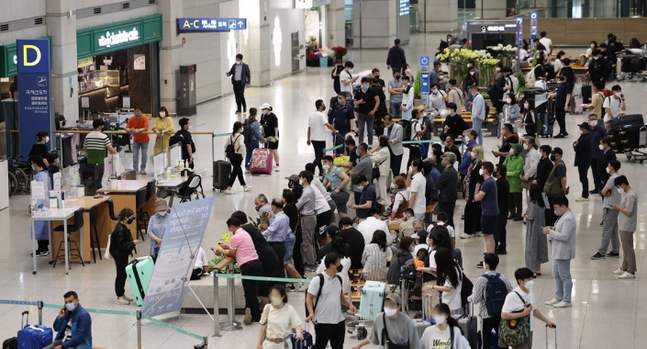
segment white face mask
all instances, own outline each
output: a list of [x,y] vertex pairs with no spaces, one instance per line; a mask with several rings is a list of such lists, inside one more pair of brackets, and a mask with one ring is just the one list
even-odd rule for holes
[[512,100],[510,98],[506,98],[506,100],[505,100],[507,104],[511,104]]
[[479,175],[483,176],[484,174],[484,169],[479,169]]
[[471,71],[468,73],[472,76],[476,75],[475,74],[475,71]]
[[515,153],[516,153],[514,149],[511,149],[509,152],[510,155],[515,155]]
[[163,217],[167,215],[168,213],[168,211],[163,211],[156,213]]
[[625,191],[623,188],[617,188],[618,193],[622,194],[626,192]]
[[598,122],[597,124],[597,120],[593,120],[589,122],[590,126],[593,127],[597,126]]
[[391,317],[395,315],[397,312],[397,308],[389,308],[385,307],[384,310],[384,312],[387,317]]
[[50,139],[48,135],[46,138],[45,136],[45,143],[49,143]]
[[610,174],[610,170],[608,167],[605,169],[607,174]]
[[529,281],[525,284],[525,288],[530,292],[532,292],[534,285],[534,281],[532,280],[530,281]]
[[166,117],[166,112],[164,111],[160,111],[159,114],[159,116],[163,118],[164,117]]
[[495,70],[497,73],[502,69],[498,67],[497,68],[496,66]]
[[620,92],[616,92],[614,93],[617,98],[621,98],[622,97],[622,93]]
[[442,324],[446,322],[447,318],[445,315],[439,314],[441,315],[433,315],[433,319],[436,324]]
[[433,89],[432,92],[434,95],[438,94],[438,90],[437,89]]
[[327,165],[322,165],[323,170],[327,172],[330,168],[330,166],[326,164]]
[[192,128],[192,126],[190,125],[188,125],[188,130],[191,130]]
[[303,182],[300,178],[299,183],[301,185],[303,185]]
[[270,297],[270,301],[273,306],[276,306],[280,305],[283,301],[284,300],[280,297],[277,297],[273,296],[275,297]]
[[411,166],[409,166],[408,170],[409,172],[413,172],[413,167]]
[[65,307],[68,312],[71,312],[75,310],[76,306],[76,304],[74,303],[67,303],[66,302]]
[[601,144],[600,143],[599,148],[600,150],[604,150],[604,146]]

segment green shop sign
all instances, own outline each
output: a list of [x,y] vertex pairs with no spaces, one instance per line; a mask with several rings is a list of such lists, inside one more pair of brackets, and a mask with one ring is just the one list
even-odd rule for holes
[[153,42],[161,41],[163,37],[162,30],[162,15],[154,15],[146,17],[77,31],[77,55],[79,59],[112,52]]

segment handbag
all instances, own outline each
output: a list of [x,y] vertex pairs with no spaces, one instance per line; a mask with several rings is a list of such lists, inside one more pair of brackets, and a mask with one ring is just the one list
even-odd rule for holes
[[375,180],[379,178],[380,177],[380,173],[379,166],[380,166],[387,160],[385,159],[379,164],[374,166],[372,170],[372,179]]
[[[501,320],[499,327],[498,347],[504,347],[515,346],[525,342],[529,337],[531,332],[530,329],[530,315],[512,320]],[[522,300],[525,309],[527,304],[521,295],[516,291],[514,293]],[[524,310],[521,310],[514,313],[522,312]]]
[[113,234],[110,234],[109,236],[108,234],[107,246],[106,244],[105,252],[103,257],[108,260],[112,260],[114,259],[110,252],[111,242],[111,236]]

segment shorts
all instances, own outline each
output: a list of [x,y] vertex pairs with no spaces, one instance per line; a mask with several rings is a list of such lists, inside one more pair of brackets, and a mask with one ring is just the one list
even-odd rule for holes
[[270,149],[278,149],[279,142],[278,141],[276,142],[267,142],[267,148]]
[[296,242],[296,238],[295,234],[291,231],[286,235],[284,242],[285,246],[285,252],[283,260],[283,264],[286,265],[290,263],[292,259],[294,247]]
[[481,222],[482,234],[487,235],[491,235],[495,233],[496,228],[497,216],[488,216],[482,215],[481,218]]

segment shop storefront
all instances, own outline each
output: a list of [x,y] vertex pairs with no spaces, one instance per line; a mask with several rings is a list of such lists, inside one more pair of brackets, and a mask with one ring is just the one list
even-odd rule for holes
[[146,17],[77,31],[77,37],[79,109],[81,114],[90,113],[113,112],[120,108],[142,108],[145,114],[156,111],[159,104],[159,49],[158,42],[162,40],[162,15],[154,15]]

